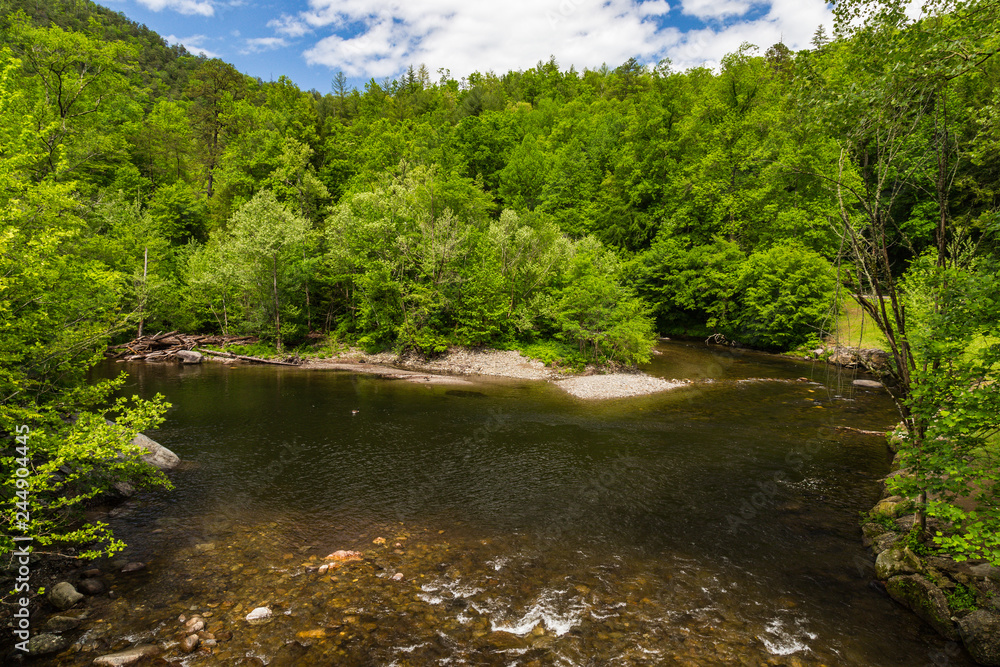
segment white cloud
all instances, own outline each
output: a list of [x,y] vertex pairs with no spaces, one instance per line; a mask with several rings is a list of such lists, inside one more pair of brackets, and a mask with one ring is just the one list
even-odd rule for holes
[[280,18],[269,21],[266,26],[273,29],[280,34],[293,38],[300,37],[313,31],[309,24],[297,17],[283,14]]
[[273,50],[280,48],[286,47],[288,44],[284,38],[276,37],[267,37],[265,38],[250,38],[246,39],[244,48],[240,50],[240,53],[246,55],[246,54],[257,53]]
[[751,8],[753,3],[748,0],[682,0],[682,7],[683,13],[704,20],[720,19],[728,17],[745,15]]
[[214,6],[210,0],[137,0],[139,3],[152,11],[157,12],[167,9],[172,10],[184,15],[214,16]]
[[[633,57],[647,64],[669,56],[678,67],[717,63],[723,55],[738,48],[744,40],[761,45],[762,50],[780,40],[793,49],[806,47],[818,25],[833,23],[825,0],[763,0],[681,0],[683,13],[701,18],[704,26],[687,32],[663,25],[672,8],[667,0],[506,0],[499,2],[471,2],[460,0],[309,0],[309,9],[294,16],[283,15],[267,24],[279,34],[293,39],[316,32],[318,38],[303,54],[308,63],[343,70],[348,76],[377,77],[396,76],[408,65],[426,64],[431,71],[446,67],[459,77],[475,71],[504,71],[528,68],[553,54],[562,67],[595,68],[605,63],[613,67]],[[755,6],[765,12],[753,20],[740,19]]]
[[702,65],[713,67],[718,65],[724,55],[735,52],[744,41],[759,46],[761,55],[771,45],[782,42],[793,51],[808,47],[817,28],[823,24],[829,30],[833,22],[832,13],[822,0],[772,0],[768,13],[752,21],[738,21],[716,30],[708,28],[685,33],[679,43],[668,50],[667,54],[678,69]]
[[168,44],[180,44],[185,47],[188,51],[195,55],[203,55],[208,58],[217,58],[221,57],[219,53],[207,49],[201,46],[202,42],[209,38],[204,35],[194,35],[186,37],[177,37],[171,34],[164,37]]

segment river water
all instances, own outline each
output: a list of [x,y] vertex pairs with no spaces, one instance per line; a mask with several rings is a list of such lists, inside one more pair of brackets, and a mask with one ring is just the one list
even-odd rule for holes
[[[872,561],[860,544],[858,514],[875,503],[890,460],[883,440],[841,428],[886,429],[897,420],[886,394],[854,387],[826,365],[671,341],[645,370],[656,376],[695,380],[685,388],[640,398],[596,402],[574,399],[548,383],[494,379],[468,386],[421,385],[336,372],[252,366],[124,365],[131,377],[125,393],[164,394],[173,405],[155,438],[183,457],[185,467],[171,475],[176,489],[141,495],[114,511],[111,523],[130,546],[126,554],[100,566],[117,597],[93,598],[82,636],[58,664],[89,664],[95,656],[144,642],[164,642],[180,636],[179,615],[202,614],[219,644],[183,657],[186,665],[817,665],[906,666],[972,664],[914,616],[872,588]],[[340,549],[362,551],[365,559],[320,573],[323,556]],[[275,612],[269,624],[249,625],[243,617],[259,605]],[[127,560],[147,563],[142,573],[112,575]],[[176,648],[162,657],[180,660]]]

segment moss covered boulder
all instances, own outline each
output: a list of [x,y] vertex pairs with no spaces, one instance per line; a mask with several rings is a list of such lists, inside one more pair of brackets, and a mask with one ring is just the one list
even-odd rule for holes
[[952,615],[945,597],[941,590],[926,578],[918,574],[909,574],[892,577],[886,584],[886,588],[891,597],[910,609],[918,616],[925,621],[941,634],[949,639],[957,642],[960,638],[959,630],[951,619]]

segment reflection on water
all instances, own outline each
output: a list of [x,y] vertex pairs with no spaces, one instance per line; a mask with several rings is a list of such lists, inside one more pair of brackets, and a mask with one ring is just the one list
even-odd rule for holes
[[[658,376],[698,380],[681,390],[620,401],[582,402],[542,383],[494,380],[467,391],[323,371],[219,366],[130,366],[130,390],[147,396],[159,390],[175,405],[155,437],[189,463],[173,476],[177,489],[131,501],[114,525],[131,546],[126,559],[149,562],[143,573],[110,579],[118,599],[96,598],[78,652],[60,657],[59,664],[88,664],[97,655],[145,641],[168,642],[180,635],[179,614],[202,613],[218,644],[185,657],[190,664],[805,665],[880,665],[969,664],[912,615],[868,587],[872,564],[861,546],[856,515],[873,504],[889,462],[883,441],[837,428],[887,429],[895,419],[887,397],[875,392],[854,393],[826,367],[757,354],[720,353],[700,345],[669,343],[648,370]],[[364,559],[320,574],[323,556],[339,548],[364,551]],[[244,615],[261,605],[276,612],[270,624],[249,626]],[[183,655],[174,647],[163,656],[171,661]]]

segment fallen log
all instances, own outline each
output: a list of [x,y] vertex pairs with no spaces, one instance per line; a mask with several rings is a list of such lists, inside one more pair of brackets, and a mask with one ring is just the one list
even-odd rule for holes
[[240,355],[232,353],[214,350],[207,348],[199,348],[199,351],[208,354],[258,363],[289,366],[297,366],[300,364],[290,362],[267,359],[244,355]]

